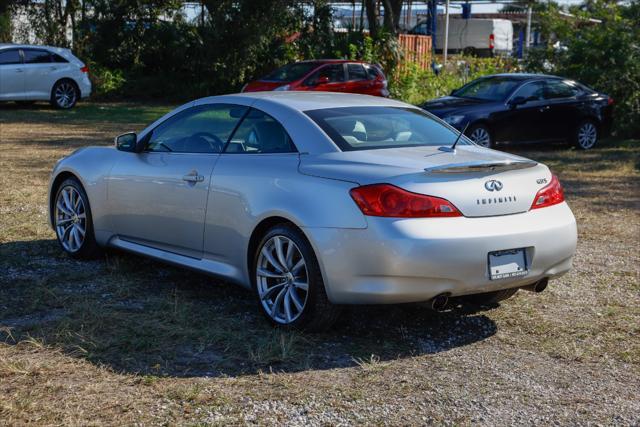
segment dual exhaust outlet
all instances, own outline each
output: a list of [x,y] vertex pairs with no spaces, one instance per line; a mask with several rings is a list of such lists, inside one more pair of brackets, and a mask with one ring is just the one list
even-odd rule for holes
[[[447,307],[449,300],[449,293],[443,293],[436,296],[429,301],[429,306],[432,310],[437,311],[443,311]],[[538,293],[542,292],[547,288],[549,279],[548,278],[544,278],[530,285],[520,287],[520,289],[527,291]]]

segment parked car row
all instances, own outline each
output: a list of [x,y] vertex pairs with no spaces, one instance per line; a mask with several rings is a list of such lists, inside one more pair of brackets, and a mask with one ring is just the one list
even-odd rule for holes
[[[613,99],[572,80],[539,74],[512,74],[495,75],[479,78],[454,91],[448,96],[429,101],[421,105],[423,109],[440,118],[478,144],[490,148],[501,142],[534,142],[569,141],[582,150],[593,148],[601,137],[609,132],[612,121]],[[79,99],[88,97],[91,92],[91,83],[88,77],[88,68],[67,49],[24,45],[0,45],[0,101],[34,102],[40,100],[50,101],[56,108],[71,109]],[[389,97],[387,78],[379,65],[358,61],[328,59],[296,62],[279,68],[264,77],[246,84],[241,92],[278,91],[309,91],[342,92]]]

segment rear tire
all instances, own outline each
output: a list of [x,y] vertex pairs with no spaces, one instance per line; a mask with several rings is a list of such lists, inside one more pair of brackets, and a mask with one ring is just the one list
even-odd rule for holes
[[80,91],[75,82],[69,79],[64,79],[55,83],[54,87],[52,89],[50,102],[53,107],[60,109],[70,109],[75,106],[80,96]]
[[92,259],[98,257],[102,252],[95,239],[91,211],[87,195],[79,181],[75,178],[68,178],[61,183],[56,191],[51,213],[52,220],[56,234],[57,240],[62,249],[71,257],[77,259]]
[[518,292],[519,288],[512,288],[510,289],[505,289],[497,291],[467,296],[467,300],[477,305],[493,305],[510,298],[514,296]]
[[287,328],[309,331],[324,331],[333,325],[340,315],[340,307],[333,305],[328,300],[318,262],[311,246],[304,235],[291,224],[283,223],[270,228],[257,246],[250,271],[253,286],[261,311],[272,324]]
[[466,136],[470,139],[476,144],[486,148],[493,148],[494,144],[493,138],[490,129],[486,125],[482,124],[476,124],[471,126],[466,132]]
[[579,149],[584,150],[588,150],[592,148],[597,144],[599,136],[599,132],[597,124],[591,120],[585,120],[580,122],[574,131],[573,140],[573,144]]

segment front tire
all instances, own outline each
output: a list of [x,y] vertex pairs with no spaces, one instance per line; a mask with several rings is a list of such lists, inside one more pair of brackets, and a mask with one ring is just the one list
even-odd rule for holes
[[576,128],[573,138],[573,142],[575,146],[579,149],[584,150],[588,150],[592,148],[597,144],[599,135],[597,124],[590,120],[585,120],[580,123]]
[[251,271],[254,289],[262,312],[273,325],[308,331],[324,331],[334,324],[340,313],[339,307],[331,304],[327,297],[318,262],[311,246],[303,234],[291,224],[280,224],[273,227],[265,234],[256,248]]
[[66,79],[56,82],[52,90],[50,103],[56,108],[61,109],[70,109],[75,106],[80,96],[80,92],[75,82],[68,79]]
[[69,256],[76,259],[91,259],[99,255],[101,251],[95,240],[91,211],[87,195],[79,181],[73,177],[62,182],[57,190],[52,208],[52,217],[58,243]]
[[490,129],[486,125],[482,124],[473,125],[467,130],[466,135],[469,139],[478,145],[487,148],[492,148],[494,145],[494,143]]

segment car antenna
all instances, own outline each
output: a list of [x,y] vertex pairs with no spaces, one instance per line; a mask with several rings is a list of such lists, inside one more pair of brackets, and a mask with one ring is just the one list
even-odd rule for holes
[[449,152],[455,153],[455,148],[461,137],[466,131],[470,123],[471,122],[467,122],[467,123],[463,129],[459,134],[451,147],[444,147],[444,146],[439,148],[440,151]]

